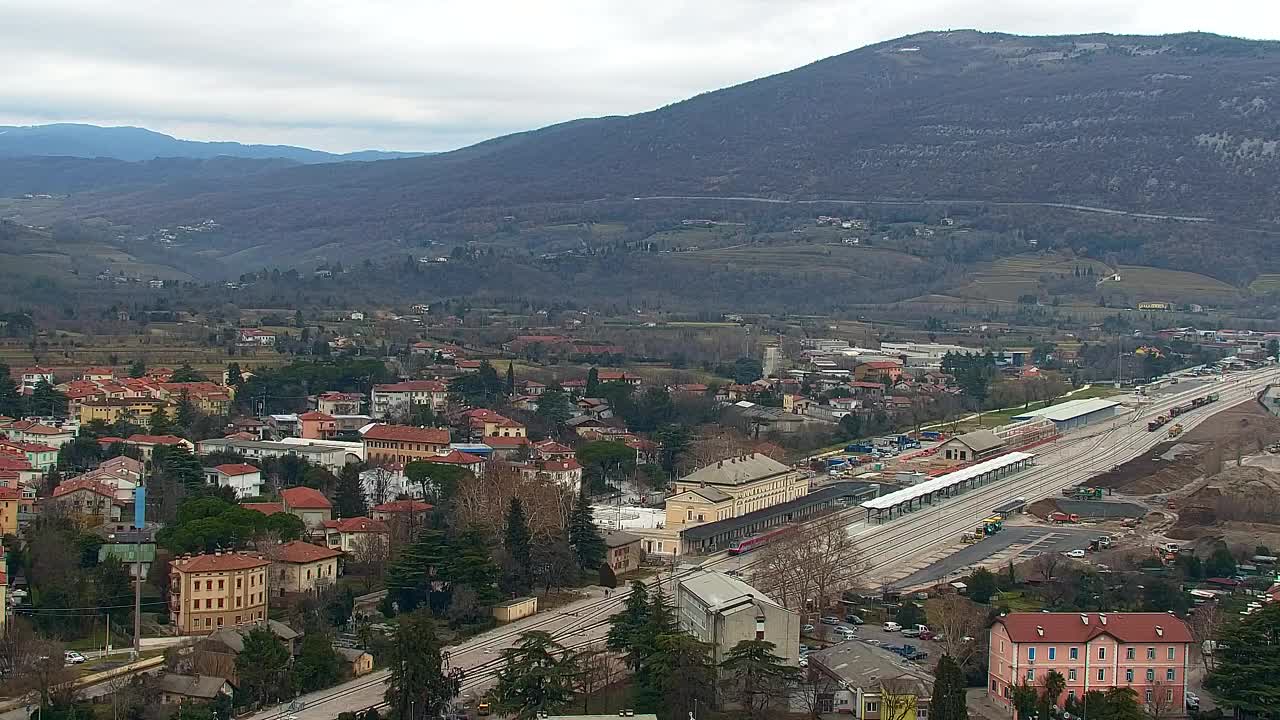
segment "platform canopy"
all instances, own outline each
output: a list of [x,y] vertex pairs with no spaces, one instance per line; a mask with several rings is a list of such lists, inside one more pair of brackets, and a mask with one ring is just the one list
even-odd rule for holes
[[1021,452],[1012,452],[976,464],[861,503],[861,507],[871,510],[881,510],[890,508],[923,498],[941,490],[947,489],[994,471],[999,471],[1034,458],[1033,454]]

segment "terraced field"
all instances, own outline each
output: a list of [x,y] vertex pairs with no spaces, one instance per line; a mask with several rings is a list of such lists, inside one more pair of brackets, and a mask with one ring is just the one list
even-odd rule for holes
[[727,265],[734,269],[826,273],[864,277],[870,276],[865,266],[869,264],[879,265],[890,262],[903,266],[923,265],[927,262],[919,257],[889,250],[851,246],[817,245],[796,245],[784,246],[756,244],[683,253],[674,256],[684,261]]

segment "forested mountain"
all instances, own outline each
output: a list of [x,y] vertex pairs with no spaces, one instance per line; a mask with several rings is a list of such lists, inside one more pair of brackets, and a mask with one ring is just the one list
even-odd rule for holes
[[106,158],[128,161],[144,161],[159,158],[182,158],[205,159],[220,157],[231,157],[253,159],[283,159],[303,163],[314,163],[358,160],[362,161],[412,157],[420,154],[371,150],[338,154],[298,147],[278,145],[249,145],[233,142],[206,142],[182,140],[160,133],[137,127],[105,127],[83,124],[60,123],[34,126],[0,126],[0,157],[61,156],[88,158]]

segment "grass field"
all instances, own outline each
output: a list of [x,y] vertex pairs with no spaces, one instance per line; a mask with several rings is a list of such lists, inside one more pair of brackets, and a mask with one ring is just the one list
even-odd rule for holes
[[1247,287],[1251,292],[1261,294],[1280,291],[1280,274],[1261,274]]
[[923,259],[907,254],[889,250],[853,246],[813,245],[790,245],[786,246],[754,244],[728,248],[701,250],[694,252],[680,253],[673,256],[686,262],[722,264],[741,269],[759,269],[830,273],[858,276],[863,276],[860,266],[870,259],[887,260],[903,264],[925,264]]

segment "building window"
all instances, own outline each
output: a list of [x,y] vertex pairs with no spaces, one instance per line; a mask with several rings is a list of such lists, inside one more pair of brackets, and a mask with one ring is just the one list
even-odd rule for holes
[[224,622],[224,618],[220,616],[217,619],[217,627],[221,628],[223,626]]
[[1056,659],[1056,648],[1051,646],[1048,650],[1048,658],[1051,662]]
[[1135,660],[1135,648],[1129,647],[1131,648],[1126,648],[1125,655],[1126,660]]
[[206,599],[205,602],[205,609],[211,609],[212,607],[212,599]]
[[218,590],[224,590],[225,584],[225,580],[219,578],[218,583]]
[[1029,661],[1034,661],[1036,653],[1036,647],[1029,647],[1027,654]]
[[242,585],[242,578],[236,578],[236,589],[241,589]]
[[1155,670],[1148,668],[1145,673],[1147,682],[1152,682],[1155,678]]
[[1169,660],[1175,660],[1175,647],[1171,646],[1167,650],[1167,656]]
[[212,623],[210,618],[205,618],[205,623],[204,623],[206,628],[211,627]]
[[873,702],[869,701],[865,703],[865,712],[869,714],[872,713],[876,713],[879,711],[878,702]]
[[1126,669],[1125,674],[1125,682],[1132,682],[1134,678],[1134,673],[1132,669]]
[[1166,670],[1166,681],[1171,682],[1175,681],[1175,670],[1171,668]]
[[211,580],[207,580],[206,583],[206,590],[212,590],[213,588],[213,581]]
[[241,620],[241,616],[236,614],[235,619],[235,624],[240,624]]
[[1076,696],[1076,692],[1073,690],[1069,690],[1068,693],[1068,699],[1071,700],[1075,700]]
[[1166,689],[1166,702],[1173,702],[1173,689]]
[[1106,647],[1104,646],[1098,648],[1098,659],[1102,660],[1106,660]]
[[1147,647],[1147,660],[1155,660],[1156,652],[1154,647]]
[[1147,689],[1145,692],[1145,702],[1150,703],[1152,702],[1152,698],[1153,694],[1151,689]]
[[1026,681],[1029,683],[1034,681],[1034,669],[1028,669],[1026,672]]
[[220,597],[217,601],[217,607],[221,610],[224,606],[224,599]]
[[1077,670],[1073,668],[1068,670],[1068,681],[1073,682],[1077,680]]
[[1105,669],[1098,669],[1097,674],[1097,680],[1101,682],[1101,681],[1105,681]]
[[1069,658],[1072,660],[1077,660],[1079,656],[1079,647],[1071,647],[1069,650]]

